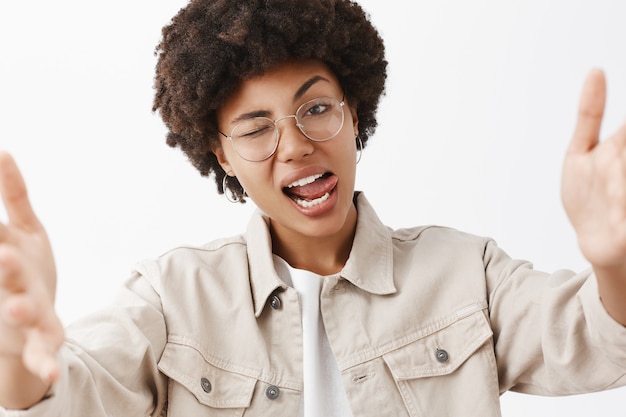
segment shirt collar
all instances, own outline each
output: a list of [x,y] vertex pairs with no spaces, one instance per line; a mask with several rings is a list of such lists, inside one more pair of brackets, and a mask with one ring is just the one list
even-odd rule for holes
[[247,244],[248,260],[255,313],[257,319],[262,312],[270,295],[279,288],[285,289],[288,287],[279,277],[274,267],[272,251],[271,238],[269,231],[269,220],[258,209],[253,215],[248,225],[247,232]]
[[[355,199],[358,214],[356,230],[353,245],[348,260],[340,273],[341,277],[345,279],[364,291],[379,295],[391,294],[396,292],[393,280],[393,249],[390,229],[381,222],[370,204],[361,192],[356,192]],[[272,254],[271,239],[269,231],[269,221],[258,209],[253,215],[248,225],[247,236],[248,259],[250,271],[250,279],[256,317],[259,317],[266,305],[268,297],[278,289],[286,289],[287,285],[281,280],[275,270]]]
[[391,230],[381,222],[371,205],[362,192],[356,192],[355,199],[358,213],[356,231],[352,248],[348,259],[342,271],[341,276],[364,291],[379,295],[391,294],[396,292],[393,280],[393,250]]

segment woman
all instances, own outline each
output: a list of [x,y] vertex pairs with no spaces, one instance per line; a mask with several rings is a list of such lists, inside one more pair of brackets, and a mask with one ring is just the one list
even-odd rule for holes
[[203,175],[214,175],[219,190],[234,200],[252,199],[261,210],[252,217],[246,235],[212,242],[200,248],[180,248],[138,266],[114,307],[67,329],[67,343],[53,311],[54,265],[47,240],[28,203],[19,173],[8,155],[1,157],[2,193],[11,222],[0,229],[3,294],[3,313],[0,403],[29,415],[299,415],[499,415],[498,394],[508,389],[555,395],[604,389],[624,383],[625,359],[623,243],[620,231],[624,204],[618,199],[624,174],[612,168],[620,165],[625,128],[601,145],[596,142],[605,94],[602,74],[593,72],[583,92],[578,126],[565,165],[563,191],[565,205],[594,273],[544,275],[507,256],[492,241],[443,228],[431,227],[392,231],[382,225],[363,194],[353,192],[357,158],[376,127],[375,113],[384,85],[386,64],[380,38],[358,5],[344,1],[311,4],[192,1],[164,30],[157,68],[155,105],[169,129],[168,144],[181,147]]

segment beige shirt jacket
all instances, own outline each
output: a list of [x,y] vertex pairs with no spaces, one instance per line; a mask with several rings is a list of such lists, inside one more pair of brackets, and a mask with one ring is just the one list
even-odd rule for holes
[[[560,271],[550,274],[534,271],[528,262],[510,259],[492,240],[441,227],[422,227],[392,231],[381,223],[365,198],[357,193],[358,223],[352,251],[342,273],[324,278],[320,303],[324,324],[355,417],[368,416],[500,416],[499,395],[507,390],[546,395],[562,395],[602,390],[626,384],[626,329],[610,318],[601,304],[593,275]],[[215,241],[200,247],[180,247],[138,266],[113,306],[69,327],[61,358],[65,372],[44,401],[26,411],[0,411],[0,416],[92,417],[107,416],[297,416],[302,390],[302,329],[298,294],[278,277],[274,269],[267,220],[259,212],[252,217],[246,235]]]

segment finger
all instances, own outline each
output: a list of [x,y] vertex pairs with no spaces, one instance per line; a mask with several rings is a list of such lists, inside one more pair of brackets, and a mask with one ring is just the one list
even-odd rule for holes
[[574,153],[582,153],[587,152],[595,147],[599,141],[600,129],[605,107],[606,97],[606,82],[604,72],[598,69],[593,69],[587,76],[584,82],[580,98],[576,126],[568,151]]
[[0,290],[6,290],[12,292],[19,292],[24,291],[26,284],[22,278],[21,274],[19,273],[20,267],[18,259],[18,255],[14,249],[7,245],[0,244]]
[[57,341],[52,339],[49,335],[39,330],[34,330],[28,335],[23,354],[23,360],[26,367],[30,372],[40,377],[43,382],[48,383],[56,382],[60,374],[60,368],[56,356],[60,345]]
[[27,335],[27,342],[24,348],[25,363],[29,362],[31,354],[34,359],[39,361],[39,365],[30,369],[34,372],[39,371],[39,374],[43,381],[48,383],[56,381],[59,378],[60,370],[57,359],[57,354],[64,340],[64,332],[63,327],[58,317],[50,304],[41,310],[48,313],[41,315],[37,328]]
[[0,154],[0,193],[10,222],[20,227],[31,230],[39,226],[39,221],[35,215],[28,198],[27,191],[23,178],[13,158],[9,153],[2,151]]
[[3,307],[6,312],[3,316],[7,324],[16,327],[32,327],[36,325],[40,319],[37,315],[38,313],[38,307],[31,295],[24,293],[10,296],[6,300]]

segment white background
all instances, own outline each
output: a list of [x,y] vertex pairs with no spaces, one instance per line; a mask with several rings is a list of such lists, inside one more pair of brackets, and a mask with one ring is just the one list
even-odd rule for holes
[[[622,0],[472,0],[419,1],[411,0],[362,0],[386,41],[390,65],[388,89],[379,114],[379,128],[358,168],[357,188],[364,190],[384,221],[395,227],[436,223],[495,238],[514,257],[530,259],[542,270],[586,267],[558,199],[562,156],[573,129],[580,86],[588,69],[601,66],[608,73],[609,93],[603,136],[617,129],[626,114],[626,3]],[[51,237],[58,263],[58,311],[65,323],[108,303],[134,263],[183,243],[198,243],[243,231],[253,205],[233,206],[217,195],[213,182],[199,176],[179,151],[164,145],[165,131],[157,115],[151,113],[154,50],[162,27],[186,2],[182,0],[111,0],[104,2],[69,0],[3,0],[0,4],[0,147],[11,151],[24,171],[34,204]],[[552,400],[506,393],[502,398],[504,416],[626,416],[624,388],[606,393]]]

